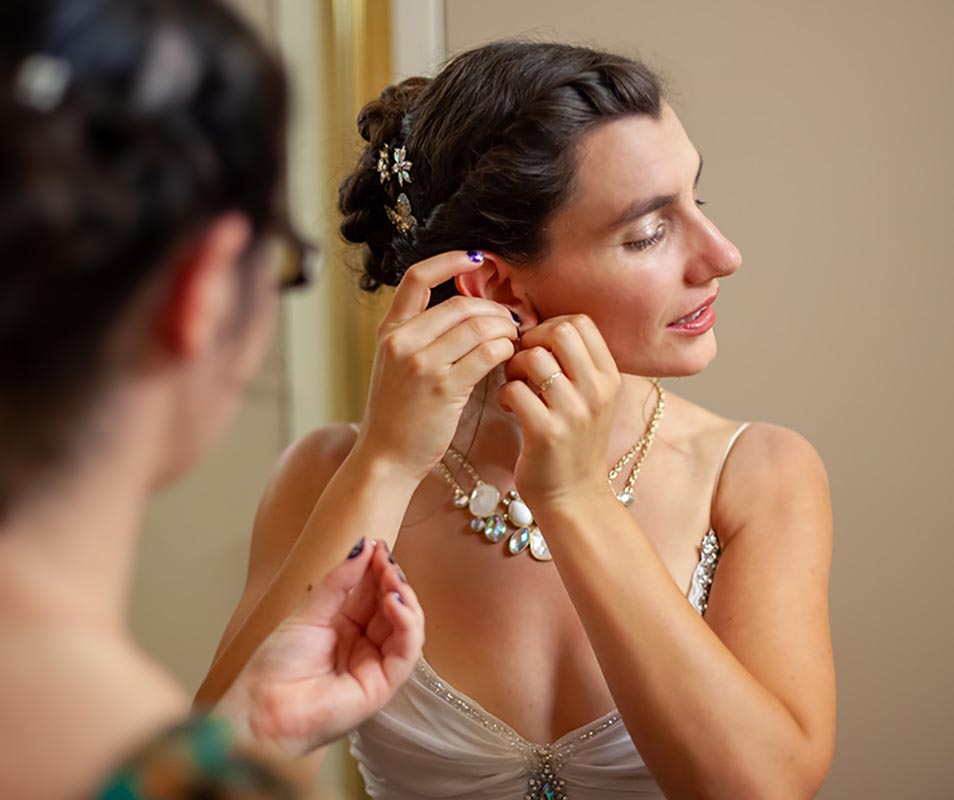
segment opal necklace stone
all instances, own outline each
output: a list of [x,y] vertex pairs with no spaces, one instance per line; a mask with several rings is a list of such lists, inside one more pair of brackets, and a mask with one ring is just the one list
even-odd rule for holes
[[[470,528],[495,544],[506,539],[506,551],[515,556],[527,551],[535,560],[544,562],[553,560],[541,530],[534,522],[533,512],[514,488],[504,497],[497,488],[483,480],[471,462],[458,450],[451,445],[437,467],[443,478],[453,489],[452,503],[457,508],[466,510],[471,514]],[[651,380],[658,397],[645,433],[628,449],[609,471],[607,481],[620,503],[628,507],[635,502],[635,486],[642,465],[652,445],[665,408],[664,392],[657,378]],[[470,491],[465,490],[447,461],[457,462],[473,484]],[[617,492],[613,483],[624,467],[636,458],[622,490]]]

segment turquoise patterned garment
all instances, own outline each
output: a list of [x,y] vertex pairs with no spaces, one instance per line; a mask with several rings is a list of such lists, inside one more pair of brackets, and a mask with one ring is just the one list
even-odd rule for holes
[[108,783],[96,796],[100,800],[166,800],[191,798],[207,800],[265,800],[297,800],[302,796],[294,786],[265,763],[237,750],[229,724],[223,720],[207,716],[196,716],[157,737],[112,775]]

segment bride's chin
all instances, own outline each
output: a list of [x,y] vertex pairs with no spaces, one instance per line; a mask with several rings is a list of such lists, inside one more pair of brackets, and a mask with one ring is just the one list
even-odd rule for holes
[[623,374],[647,378],[671,378],[690,377],[702,373],[713,361],[717,353],[717,347],[713,337],[710,347],[699,348],[697,352],[670,353],[662,354],[655,358],[644,358],[634,359],[630,353],[627,359],[616,359],[619,371]]

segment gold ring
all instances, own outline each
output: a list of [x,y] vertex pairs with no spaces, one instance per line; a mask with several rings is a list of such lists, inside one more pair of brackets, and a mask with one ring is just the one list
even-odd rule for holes
[[539,393],[541,394],[546,391],[555,380],[558,377],[564,374],[562,371],[558,370],[545,379],[540,385],[539,389]]

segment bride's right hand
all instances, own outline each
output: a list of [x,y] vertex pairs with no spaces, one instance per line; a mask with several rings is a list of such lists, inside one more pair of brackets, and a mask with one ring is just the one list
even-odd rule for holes
[[482,267],[483,253],[455,251],[433,257],[409,267],[397,289],[390,310],[379,327],[368,400],[355,450],[391,464],[418,482],[432,470],[450,445],[466,402],[479,381],[514,355],[518,329],[507,307],[485,299],[456,296],[428,309],[431,289],[460,274]]

